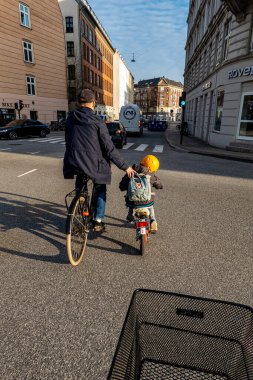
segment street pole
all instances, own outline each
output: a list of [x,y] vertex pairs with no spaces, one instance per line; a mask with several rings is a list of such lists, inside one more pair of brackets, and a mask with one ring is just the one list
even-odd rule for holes
[[180,145],[182,145],[183,141],[184,125],[185,109],[185,107],[183,107],[182,110],[182,117],[180,131]]

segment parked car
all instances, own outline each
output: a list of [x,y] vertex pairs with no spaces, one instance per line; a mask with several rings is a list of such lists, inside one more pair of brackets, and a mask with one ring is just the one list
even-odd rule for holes
[[46,137],[46,135],[50,133],[50,130],[47,124],[43,124],[43,123],[39,121],[26,119],[27,120],[14,120],[3,127],[0,128],[0,138],[10,138],[8,139],[14,140],[20,137],[35,136]]
[[110,135],[115,146],[119,147],[117,148],[122,148],[127,142],[127,136],[126,131],[123,125],[118,121],[113,121],[115,122],[107,122],[106,124]]

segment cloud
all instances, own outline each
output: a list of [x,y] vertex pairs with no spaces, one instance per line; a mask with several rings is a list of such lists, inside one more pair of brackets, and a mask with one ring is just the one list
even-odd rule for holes
[[[165,76],[171,79],[183,81],[183,75],[185,59],[185,53],[184,48],[186,39],[187,27],[186,23],[188,12],[189,0],[151,0],[147,1],[139,0],[90,0],[88,1],[110,37],[114,46],[119,50],[136,80],[152,78],[153,77]],[[133,52],[135,54],[136,62],[132,64],[131,60]]]

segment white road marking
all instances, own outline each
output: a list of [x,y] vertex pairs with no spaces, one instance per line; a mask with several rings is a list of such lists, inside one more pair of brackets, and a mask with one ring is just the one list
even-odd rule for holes
[[164,149],[164,146],[162,145],[156,145],[154,149],[153,148],[153,152],[162,153]]
[[148,144],[142,144],[140,145],[134,150],[139,151],[144,151],[148,146]]
[[130,147],[134,145],[134,143],[127,143],[124,147],[123,145],[123,149],[126,150],[130,148]]
[[1,148],[0,150],[2,151],[11,150],[11,148]]
[[17,176],[18,178],[33,172],[37,171],[39,169],[35,169],[31,170],[27,172]]
[[52,144],[59,143],[65,139],[61,139],[57,141],[50,141],[48,142]]
[[65,142],[59,144],[64,145],[65,145]]
[[37,152],[26,152],[27,154],[31,154],[32,155],[40,153],[39,151]]
[[41,138],[32,139],[28,139],[27,141],[32,142],[36,141],[37,142],[48,140],[52,139],[52,137],[50,138],[45,138],[41,139]]
[[44,141],[40,140],[39,142],[49,142],[56,141],[56,139],[58,143],[59,142],[63,140],[63,138],[56,138],[58,139],[54,138],[52,139],[42,140]]

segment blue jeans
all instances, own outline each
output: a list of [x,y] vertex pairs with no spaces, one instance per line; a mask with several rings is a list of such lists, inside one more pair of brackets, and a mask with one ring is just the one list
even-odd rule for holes
[[[94,184],[95,194],[95,198],[94,203],[95,213],[94,218],[95,220],[100,219],[104,219],[105,210],[106,202],[106,185],[104,184]],[[75,185],[76,189],[80,189],[82,187],[85,176],[84,174],[77,174],[76,179],[76,183]]]
[[95,190],[95,203],[94,201],[95,207],[95,220],[100,219],[104,219],[105,210],[106,202],[106,185],[104,184],[94,184]]

